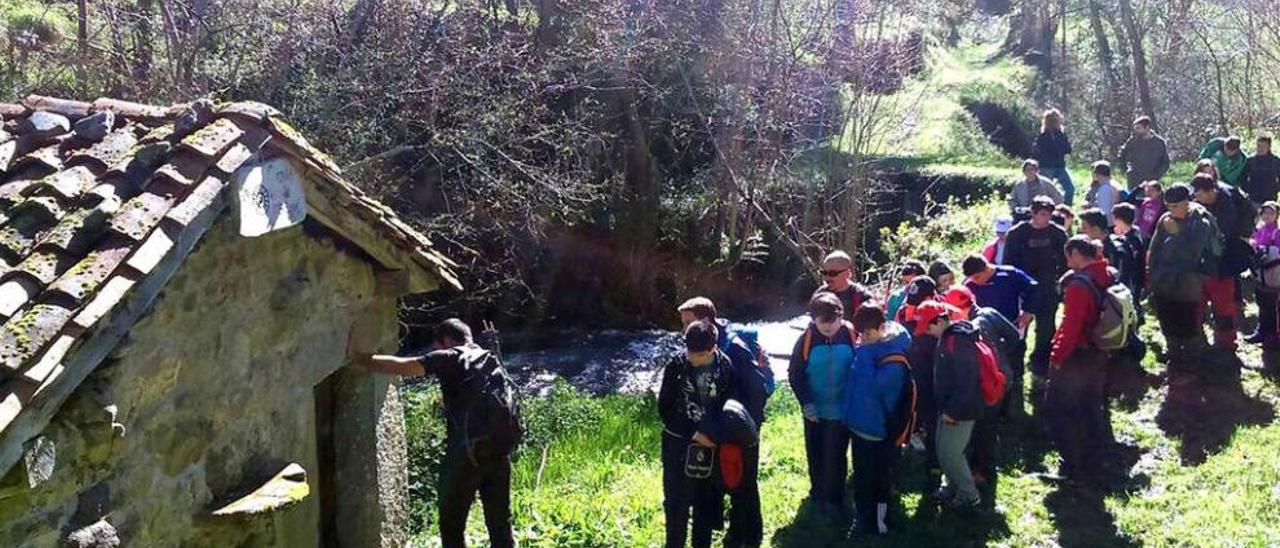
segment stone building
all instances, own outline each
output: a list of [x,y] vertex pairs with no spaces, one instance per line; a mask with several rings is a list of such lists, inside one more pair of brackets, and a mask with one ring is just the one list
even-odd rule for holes
[[405,539],[407,477],[401,408],[389,379],[343,366],[347,332],[358,319],[371,347],[395,348],[397,297],[458,284],[449,263],[424,237],[343,179],[337,166],[290,127],[273,108],[254,103],[214,104],[206,100],[163,108],[102,98],[91,103],[32,96],[17,104],[0,103],[0,408],[0,546],[401,546]]

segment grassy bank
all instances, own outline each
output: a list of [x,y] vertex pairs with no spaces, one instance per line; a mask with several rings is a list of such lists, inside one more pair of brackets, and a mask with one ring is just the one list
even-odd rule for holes
[[[1280,397],[1274,382],[1249,369],[1239,386],[1217,386],[1171,396],[1161,379],[1162,367],[1152,356],[1144,365],[1147,373],[1121,381],[1124,391],[1114,403],[1113,423],[1119,437],[1129,448],[1124,457],[1131,474],[1125,489],[1103,496],[1044,483],[1033,474],[1056,469],[1056,456],[1036,429],[1006,430],[995,504],[970,518],[941,512],[923,500],[922,455],[908,451],[902,464],[901,505],[892,516],[896,531],[883,544],[939,545],[1052,545],[1097,546],[1138,545],[1262,546],[1280,543],[1280,426],[1274,420]],[[659,546],[663,527],[658,450],[660,427],[652,395],[587,397],[561,386],[550,398],[531,403],[529,412],[536,438],[516,463],[513,501],[518,537],[528,546]],[[763,439],[761,478],[767,546],[829,546],[851,544],[846,527],[811,517],[804,499],[808,486],[803,450],[802,419],[793,395],[784,386],[771,400]],[[414,541],[418,546],[435,546],[433,516],[417,514],[424,528]],[[469,535],[482,544],[484,532],[478,505],[472,515]],[[430,392],[412,407],[411,416],[434,412]],[[415,472],[430,475],[430,467],[418,464]],[[1148,328],[1147,337],[1160,339]]]

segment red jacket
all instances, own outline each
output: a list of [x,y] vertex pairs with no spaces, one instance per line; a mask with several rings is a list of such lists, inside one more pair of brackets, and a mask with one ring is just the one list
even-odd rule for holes
[[[1059,365],[1068,359],[1077,348],[1088,344],[1091,331],[1098,320],[1100,311],[1095,293],[1082,283],[1070,281],[1069,276],[1064,288],[1064,317],[1053,338],[1050,360],[1052,364]],[[1092,279],[1098,288],[1108,288],[1114,281],[1108,270],[1108,263],[1104,258],[1085,266],[1081,272]]]

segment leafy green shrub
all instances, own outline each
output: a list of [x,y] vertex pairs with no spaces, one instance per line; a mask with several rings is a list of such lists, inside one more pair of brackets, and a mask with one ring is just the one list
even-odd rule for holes
[[885,252],[890,257],[919,259],[926,262],[939,259],[947,260],[955,269],[965,256],[979,252],[987,239],[992,236],[992,224],[995,218],[1006,212],[1003,201],[996,199],[966,207],[962,206],[953,200],[944,205],[933,207],[937,213],[927,216],[922,222],[905,222],[895,229],[881,228],[882,245]]

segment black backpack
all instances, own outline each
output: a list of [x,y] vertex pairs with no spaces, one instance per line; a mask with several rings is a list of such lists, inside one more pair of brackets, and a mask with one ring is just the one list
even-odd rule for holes
[[468,456],[474,463],[477,459],[478,448],[484,449],[486,453],[494,455],[507,455],[516,449],[523,440],[525,428],[520,408],[518,388],[504,368],[499,358],[491,351],[478,348],[466,349],[463,359],[464,406],[459,413],[457,422],[463,434]]
[[897,406],[887,417],[886,432],[896,447],[903,447],[909,442],[912,434],[916,430],[917,420],[918,390],[912,369],[907,356],[901,353],[892,353],[882,358],[877,367],[883,367],[895,364],[902,366],[905,371],[905,376]]

